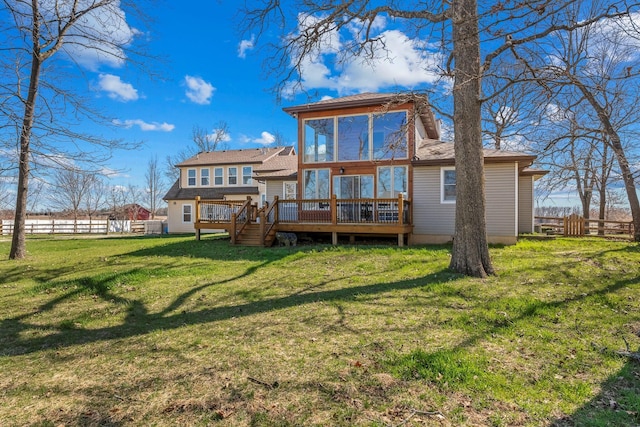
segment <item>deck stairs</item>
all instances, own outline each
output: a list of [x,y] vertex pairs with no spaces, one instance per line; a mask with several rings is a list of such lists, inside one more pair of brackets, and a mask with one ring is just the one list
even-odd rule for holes
[[[244,228],[240,234],[236,238],[236,245],[253,246],[263,246],[261,242],[261,228],[259,223],[248,223]],[[271,247],[275,239],[276,230],[272,228],[265,238],[264,241],[264,247]]]

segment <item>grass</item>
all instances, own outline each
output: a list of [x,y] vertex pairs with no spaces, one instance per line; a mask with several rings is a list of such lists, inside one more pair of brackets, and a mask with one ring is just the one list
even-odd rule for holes
[[190,236],[87,239],[29,239],[27,260],[8,261],[9,242],[0,242],[0,409],[2,425],[56,426],[61,425],[379,426],[420,425],[457,426],[619,426],[640,425],[640,364],[617,355],[614,350],[638,351],[640,344],[640,248],[634,243],[591,239],[523,240],[516,245],[490,249],[498,275],[485,280],[463,277],[447,270],[450,248],[442,246],[413,247],[312,245],[266,249],[230,246],[226,239],[208,236],[198,243]]

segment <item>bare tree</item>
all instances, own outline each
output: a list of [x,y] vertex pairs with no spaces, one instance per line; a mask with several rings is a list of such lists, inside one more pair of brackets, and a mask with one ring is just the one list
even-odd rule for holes
[[192,140],[193,144],[174,155],[168,155],[165,160],[166,169],[164,174],[173,182],[179,178],[179,170],[174,166],[201,152],[208,152],[228,149],[229,133],[229,128],[227,122],[221,120],[216,125],[211,132],[202,127],[197,125],[192,128]]
[[514,56],[527,67],[530,74],[551,97],[564,97],[568,91],[581,103],[589,107],[599,122],[599,127],[606,137],[603,141],[609,145],[616,157],[620,175],[626,191],[634,223],[634,240],[640,241],[640,205],[636,189],[634,172],[621,133],[625,127],[637,121],[638,94],[640,89],[640,60],[636,52],[640,46],[637,29],[629,17],[614,16],[602,23],[592,17],[600,17],[602,8],[610,7],[608,3],[593,2],[586,5],[578,3],[564,12],[566,21],[573,24],[554,33],[544,53],[521,47],[512,49]]
[[[356,0],[328,3],[321,0],[302,0],[283,3],[279,0],[264,0],[258,8],[245,10],[245,25],[252,31],[258,31],[258,40],[277,27],[282,32],[267,63],[278,76],[279,83],[273,89],[279,94],[289,94],[296,89],[304,89],[304,75],[306,67],[317,62],[320,55],[337,39],[341,42],[336,50],[334,64],[339,67],[354,58],[372,63],[383,58],[389,51],[384,39],[376,30],[379,20],[393,19],[418,37],[441,42],[441,51],[448,55],[448,59],[442,67],[446,76],[453,78],[453,110],[457,200],[456,207],[456,227],[450,268],[461,273],[479,277],[494,273],[489,254],[486,233],[481,117],[481,104],[502,91],[482,94],[480,90],[482,77],[491,72],[497,59],[517,46],[528,46],[567,26],[583,26],[607,16],[619,16],[629,13],[623,1],[614,1],[598,15],[581,22],[564,22],[561,12],[577,0],[531,0],[523,2],[482,2],[480,11],[477,0],[458,0],[417,4],[397,1],[378,3]],[[507,80],[504,85],[516,84],[519,78],[513,81]],[[288,26],[292,21],[295,29]]]
[[70,212],[74,221],[74,233],[77,232],[77,222],[82,208],[85,204],[90,193],[91,187],[95,179],[95,175],[75,169],[62,169],[57,171],[54,177],[54,181],[51,185],[51,190],[48,194],[49,202],[51,209]]
[[[74,157],[86,162],[90,160],[98,161],[110,155],[111,149],[126,148],[128,144],[76,132],[77,127],[67,122],[82,119],[102,119],[102,115],[90,110],[88,102],[64,84],[71,76],[60,75],[70,67],[61,67],[56,61],[74,61],[78,65],[90,58],[118,65],[130,57],[136,31],[127,25],[126,18],[137,15],[142,18],[140,3],[126,0],[105,0],[86,2],[54,0],[45,2],[36,0],[28,1],[1,0],[0,13],[9,19],[1,23],[5,44],[2,49],[3,72],[12,78],[0,86],[1,98],[8,97],[2,104],[7,120],[0,128],[16,134],[18,143],[16,209],[13,238],[9,258],[14,259],[24,258],[25,254],[25,223],[31,167],[34,162],[63,163]],[[146,21],[139,18],[136,22],[138,28]],[[69,151],[78,147],[78,152]]]
[[165,191],[165,187],[159,165],[157,156],[153,156],[149,161],[147,166],[147,170],[145,174],[147,198],[149,209],[151,213],[151,219],[155,219],[156,212],[162,202],[162,197]]

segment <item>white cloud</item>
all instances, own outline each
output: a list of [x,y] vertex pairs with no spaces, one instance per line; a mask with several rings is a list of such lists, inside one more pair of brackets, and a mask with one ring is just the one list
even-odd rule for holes
[[186,96],[193,102],[197,104],[204,105],[210,104],[213,93],[216,89],[212,85],[201,78],[187,75],[185,77],[185,83],[187,87]]
[[245,135],[241,135],[239,139],[241,143],[253,143],[263,145],[269,145],[275,142],[276,139],[274,135],[266,131],[263,131],[260,137],[254,138]]
[[239,43],[238,52],[238,57],[242,58],[246,58],[246,52],[253,49],[255,45],[255,37],[253,34],[250,40],[243,40]]
[[[121,67],[127,59],[125,49],[140,32],[127,23],[125,11],[120,7],[120,1],[108,2],[83,16],[78,21],[67,33],[63,49],[72,60],[90,70],[95,71],[103,64],[113,67]],[[75,2],[43,2],[42,8],[44,17],[53,16],[56,12],[53,8],[53,4],[62,15],[68,14]],[[52,4],[48,9],[45,4]]]
[[123,102],[132,101],[139,99],[138,91],[129,83],[126,83],[121,80],[119,76],[108,74],[99,74],[99,88],[103,91],[105,91],[110,98]]
[[138,126],[142,131],[156,131],[169,132],[174,131],[175,125],[166,123],[167,122],[161,123],[156,122],[148,123],[139,119],[133,120],[126,120],[122,121],[118,120],[114,120],[113,123],[117,125],[128,129],[134,126]]
[[[332,89],[341,94],[370,91],[374,92],[386,87],[398,87],[413,88],[422,84],[434,84],[442,78],[441,69],[444,58],[435,47],[419,39],[412,39],[399,30],[389,30],[383,31],[387,21],[382,19],[374,21],[372,31],[380,30],[380,34],[371,33],[370,37],[377,37],[377,45],[372,47],[374,58],[340,57],[347,45],[361,39],[361,28],[357,23],[349,27],[348,35],[353,39],[341,39],[341,34],[331,30],[323,38],[316,52],[305,57],[301,64],[301,85],[303,89]],[[298,35],[304,33],[306,28],[317,22],[320,18],[301,15],[299,21]],[[286,88],[285,95],[291,96],[295,90],[295,83]],[[297,62],[294,56],[292,64]]]

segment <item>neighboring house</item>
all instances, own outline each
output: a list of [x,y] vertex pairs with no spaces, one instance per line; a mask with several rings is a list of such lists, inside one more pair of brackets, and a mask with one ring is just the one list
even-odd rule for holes
[[[266,179],[273,183],[279,182],[280,186],[287,179],[295,181],[295,170],[282,174],[280,170],[297,163],[294,147],[278,147],[276,148],[264,148],[202,152],[176,165],[180,172],[179,178],[163,198],[168,204],[167,219],[169,233],[185,233],[194,232],[195,213],[195,200],[197,195],[203,200],[245,201],[249,197],[253,202],[261,207],[268,198]],[[264,179],[258,177],[261,172],[265,175]],[[293,173],[293,178],[289,177],[286,173]]]

